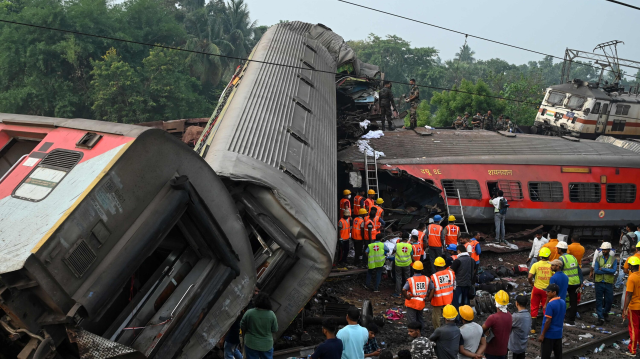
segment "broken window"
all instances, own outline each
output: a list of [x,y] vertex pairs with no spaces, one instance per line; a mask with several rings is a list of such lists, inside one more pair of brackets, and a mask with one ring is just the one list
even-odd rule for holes
[[559,182],[528,182],[530,198],[532,201],[547,202],[563,202],[563,193],[562,184]]
[[572,109],[581,109],[586,99],[584,97],[576,96],[570,96],[566,107]]
[[475,180],[441,180],[442,186],[446,193],[447,197],[458,197],[458,190],[460,194],[460,198],[473,199],[481,199],[482,197],[479,182]]
[[562,105],[566,96],[566,94],[561,92],[550,92],[547,101],[550,105],[555,106]]
[[624,131],[626,123],[626,120],[614,120],[611,129],[612,132],[617,131]]
[[632,184],[607,184],[606,190],[607,202],[612,203],[631,203],[635,202],[636,194],[636,185]]
[[570,202],[591,203],[596,203],[600,202],[601,198],[601,191],[600,184],[596,183],[569,183],[569,188]]
[[503,191],[503,196],[508,200],[522,200],[523,196],[521,184],[519,181],[499,180],[498,183],[499,189]]

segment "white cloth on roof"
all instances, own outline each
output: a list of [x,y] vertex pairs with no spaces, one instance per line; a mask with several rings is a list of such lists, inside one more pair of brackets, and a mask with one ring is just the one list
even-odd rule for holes
[[384,132],[380,130],[376,130],[378,131],[371,131],[362,136],[361,135],[361,139],[375,139],[380,138],[384,136]]

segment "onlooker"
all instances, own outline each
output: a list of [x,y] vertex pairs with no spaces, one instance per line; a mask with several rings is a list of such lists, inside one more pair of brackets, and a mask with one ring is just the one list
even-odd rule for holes
[[537,230],[534,237],[531,251],[528,258],[527,262],[529,265],[529,269],[531,269],[531,267],[536,261],[537,263],[537,254],[538,254],[541,247],[549,241],[543,236],[543,232],[540,228],[539,230]]
[[434,290],[427,296],[431,304],[432,324],[434,329],[440,327],[443,309],[446,305],[450,305],[453,300],[453,294],[455,287],[455,273],[450,269],[445,269],[445,260],[441,257],[437,257],[434,262],[434,265],[437,270],[436,273],[431,276],[430,279],[434,286]]
[[366,328],[368,332],[368,340],[363,349],[364,349],[365,358],[379,356],[381,352],[376,339],[376,334],[377,336],[379,330],[377,325],[374,323],[369,323]]
[[625,294],[625,303],[623,308],[622,319],[629,318],[628,324],[628,328],[630,335],[630,342],[628,346],[629,353],[624,353],[629,356],[636,357],[638,345],[640,341],[640,273],[638,270],[640,266],[640,259],[634,256],[629,258],[629,268],[631,273],[627,282]]
[[462,319],[463,324],[460,328],[461,337],[459,349],[458,359],[473,358],[475,359],[482,358],[486,347],[486,339],[482,327],[473,321],[474,315],[473,309],[468,305],[464,305],[459,308],[459,314]]
[[559,290],[558,295],[561,299],[566,301],[566,298],[568,286],[568,282],[569,280],[567,275],[562,271],[563,265],[562,260],[556,259],[550,262],[551,269],[554,273],[550,279],[549,284],[555,283],[559,286]]
[[471,258],[464,245],[457,245],[457,250],[458,256],[452,263],[451,268],[454,272],[456,280],[456,287],[453,294],[453,299],[452,303],[457,310],[462,305],[469,305],[469,291],[473,285],[473,275],[475,271],[475,261]]
[[559,288],[557,284],[551,284],[545,289],[548,300],[542,325],[542,330],[538,340],[541,344],[541,359],[550,359],[553,352],[555,358],[562,358],[562,346],[563,324],[566,311],[566,302],[558,296]]
[[617,267],[617,259],[610,253],[611,245],[609,242],[603,242],[601,246],[602,254],[595,263],[594,271],[595,275],[596,309],[598,317],[597,325],[603,325],[605,321],[609,322],[609,314],[613,301],[613,289],[614,277]]
[[225,337],[224,348],[224,359],[243,359],[242,353],[239,349],[240,339],[240,325],[241,317],[238,317],[236,321],[232,325],[228,331]]
[[559,258],[559,256],[557,253],[556,246],[558,242],[557,236],[558,232],[554,230],[550,230],[549,233],[549,241],[541,247],[544,248],[548,248],[550,251],[549,261],[552,261]]
[[637,227],[632,223],[628,223],[625,228],[625,230],[621,232],[620,238],[619,242],[621,246],[620,249],[620,256],[621,260],[626,260],[631,254],[631,248],[634,247],[638,240],[634,231],[633,230]]
[[504,194],[502,190],[498,190],[495,197],[491,198],[490,202],[494,207],[494,214],[495,230],[496,234],[495,238],[497,243],[505,242],[505,221],[507,210],[507,202],[503,196]]
[[343,345],[343,349],[341,359],[364,359],[364,346],[367,342],[369,338],[369,334],[366,328],[362,327],[358,323],[360,316],[360,311],[355,307],[353,306],[348,309],[346,318],[348,325],[339,330],[336,337],[342,341]]
[[340,339],[336,338],[337,324],[335,320],[330,318],[325,318],[322,323],[322,331],[326,338],[326,341],[319,345],[311,356],[312,359],[340,359],[342,355],[343,349],[343,344]]
[[512,327],[509,339],[508,348],[513,354],[513,359],[525,359],[525,356],[527,347],[528,337],[531,327],[531,317],[526,307],[528,300],[526,296],[520,295],[516,297],[516,306],[518,311],[512,315]]
[[407,318],[409,322],[419,322],[422,326],[421,330],[425,328],[425,325],[423,317],[423,310],[425,307],[425,302],[430,293],[434,291],[434,285],[429,278],[423,275],[424,266],[420,260],[413,263],[414,275],[408,279],[403,288],[403,295],[405,298],[405,302]]
[[544,291],[549,284],[551,276],[551,266],[547,259],[550,255],[550,250],[546,247],[541,248],[538,256],[540,260],[531,267],[528,277],[529,284],[532,286],[531,301],[531,316],[532,320],[531,333],[535,333],[537,325],[538,310],[543,307],[546,302],[546,294]]
[[435,350],[438,358],[441,359],[457,359],[457,355],[459,352],[459,346],[461,339],[460,329],[455,325],[455,320],[458,315],[458,313],[454,306],[450,305],[446,305],[441,313],[445,319],[445,325],[436,328],[429,338],[430,341],[434,342],[436,346]]
[[[567,311],[566,321],[567,325],[575,325],[575,319],[577,311],[578,297],[578,290],[581,288],[583,280],[582,271],[579,266],[579,263],[573,255],[565,253],[568,249],[566,242],[559,242],[556,247],[562,263],[562,269],[568,278],[568,283],[567,294],[569,298],[569,307]],[[567,301],[566,296],[563,300]]]
[[[410,322],[408,325],[408,335],[412,338],[411,347],[410,351],[412,359],[429,359],[433,358],[434,353],[433,344],[429,339],[421,335],[421,324],[417,322]],[[379,359],[383,359],[382,357]],[[384,354],[385,352],[381,353]]]
[[505,291],[501,290],[496,293],[494,298],[496,304],[497,312],[489,316],[482,327],[488,339],[485,351],[485,357],[488,359],[506,359],[508,352],[508,345],[512,322],[512,317],[507,308],[509,301],[509,296]]
[[638,238],[639,242],[637,243],[640,243],[640,225],[638,225],[637,224],[636,229],[634,233],[636,234],[636,238]]
[[269,296],[265,293],[258,293],[254,300],[254,308],[248,310],[244,315],[240,324],[241,329],[244,334],[244,348],[247,359],[272,359],[273,355],[273,333],[278,332],[278,326],[277,319],[273,311]]
[[410,275],[410,266],[412,263],[412,245],[408,243],[409,233],[403,233],[401,240],[397,242],[394,252],[395,258],[395,280],[396,284],[395,288],[396,292],[391,296],[397,297],[401,297],[401,289],[404,282]]

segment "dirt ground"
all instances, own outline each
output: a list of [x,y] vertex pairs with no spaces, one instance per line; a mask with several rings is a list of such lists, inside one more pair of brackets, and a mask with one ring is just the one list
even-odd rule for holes
[[[404,310],[404,300],[392,297],[396,285],[384,274],[379,293],[374,293],[364,287],[366,273],[348,276],[329,278],[322,286],[305,310],[307,317],[320,313],[323,303],[349,303],[361,309],[363,301],[368,299],[373,303],[373,316],[383,315],[390,309]],[[580,339],[578,335],[591,334],[597,339],[607,335],[600,332],[604,330],[614,333],[626,329],[620,317],[620,299],[616,296],[612,310],[611,321],[598,330],[595,325],[597,320],[594,308],[578,314],[582,317],[576,320],[576,327],[565,327],[563,340],[566,349],[584,344],[593,339]],[[299,320],[295,320],[282,337],[275,343],[275,350],[299,346],[310,346],[320,344],[324,339],[319,325],[308,325],[301,329]],[[410,338],[407,334],[407,319],[397,320],[386,320],[377,337],[379,345],[390,350],[395,354],[400,350],[410,348]],[[486,253],[481,256],[481,266],[496,266],[503,265],[512,267],[525,262],[529,251],[512,253]],[[518,285],[509,292],[512,302],[518,294],[530,295],[531,289],[524,275],[503,279]],[[621,349],[616,349],[612,346],[606,347],[603,353],[578,353],[591,359],[622,357],[627,347],[619,342]],[[527,357],[534,358],[540,355],[540,346],[536,339],[538,335],[530,335],[529,348]],[[433,331],[428,305],[423,314],[428,327],[422,335],[429,336]],[[593,287],[586,287],[582,297],[582,302],[595,298]],[[480,324],[484,323],[489,314],[476,315],[475,321]],[[587,251],[585,258],[594,251],[596,245],[586,245]],[[584,263],[590,263],[590,259],[584,259]]]

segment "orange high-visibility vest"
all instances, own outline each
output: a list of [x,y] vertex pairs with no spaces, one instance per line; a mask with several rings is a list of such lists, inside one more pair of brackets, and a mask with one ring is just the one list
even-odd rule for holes
[[421,243],[423,247],[424,250],[425,246],[427,243],[424,242],[425,232],[421,231],[419,231],[418,237],[419,243]]
[[453,296],[455,275],[453,271],[449,269],[445,269],[436,273],[431,276],[431,279],[433,283],[435,288],[435,292],[433,297],[431,301],[431,305],[436,306],[444,306],[452,303]]
[[419,242],[415,244],[412,244],[413,254],[412,258],[414,262],[415,261],[419,261],[421,257],[424,252],[423,248],[422,243]]
[[354,214],[352,215],[358,215],[361,207],[360,203],[364,197],[360,196],[361,195],[356,195],[354,198]]
[[350,200],[346,198],[342,198],[340,201],[340,217],[343,217],[346,209],[351,209],[351,205]]
[[369,227],[371,226],[372,228],[371,233],[371,237],[375,238],[377,233],[376,232],[376,227],[375,222],[368,217],[365,218],[364,235],[364,239],[367,240],[373,239],[369,237]]
[[378,210],[377,211],[376,215],[379,217],[383,217],[384,213],[384,211],[380,206],[376,205],[372,206],[374,207]]
[[348,240],[350,237],[351,230],[350,219],[348,218],[342,218],[338,221],[341,226],[340,233],[340,238],[343,240]]
[[459,232],[460,230],[458,226],[453,224],[450,224],[446,226],[445,243],[445,245],[453,244],[457,244]]
[[428,227],[428,245],[431,247],[440,247],[442,246],[441,237],[442,228],[440,225],[436,224],[430,224]]
[[366,208],[367,212],[371,212],[370,211],[373,206],[375,206],[374,200],[370,198],[366,198],[364,202],[365,210]]
[[458,257],[458,255],[453,255],[451,256],[452,260],[456,260]]
[[363,235],[362,231],[364,230],[364,219],[361,217],[357,217],[353,219],[352,230],[352,239],[355,240],[361,240],[363,239]]
[[429,278],[425,276],[421,275],[411,277],[407,280],[409,285],[408,293],[414,297],[411,299],[405,299],[405,306],[417,310],[423,310],[425,307],[425,299],[427,296],[429,284]]
[[476,239],[472,240],[467,244],[467,248],[470,245],[472,248],[471,252],[470,250],[470,255],[473,260],[477,262],[480,260],[479,255],[476,251],[476,245],[479,243],[475,240]]

